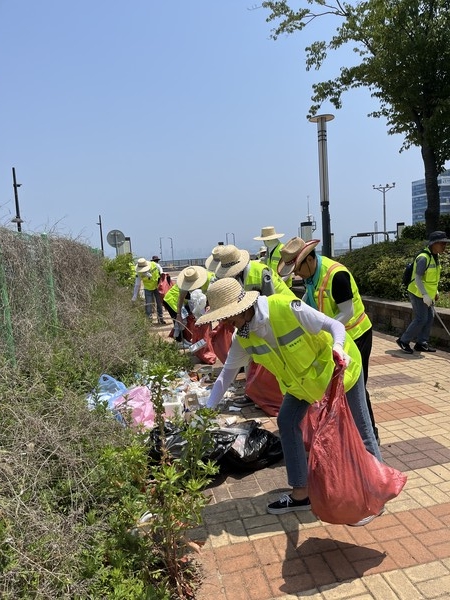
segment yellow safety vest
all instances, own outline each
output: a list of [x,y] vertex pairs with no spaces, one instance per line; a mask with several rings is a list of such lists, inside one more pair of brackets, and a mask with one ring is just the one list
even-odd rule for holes
[[422,294],[419,290],[415,282],[415,278],[417,267],[417,258],[420,256],[425,256],[430,260],[422,279],[426,292],[432,300],[434,300],[438,291],[438,287],[440,279],[441,265],[426,247],[415,259],[413,269],[412,280],[407,289],[410,292],[418,297],[422,297]]
[[[248,339],[237,336],[238,343],[251,355],[254,362],[262,365],[275,376],[283,394],[287,393],[311,403],[321,400],[331,379],[335,366],[332,350],[333,343],[332,336],[324,331],[314,334],[307,332],[300,324],[292,312],[291,305],[292,300],[288,296],[276,294],[268,297],[269,321],[277,343],[275,350],[263,339],[251,331]],[[344,387],[346,392],[355,385],[361,373],[361,358],[358,348],[347,333],[345,337],[344,351],[351,357],[351,361],[344,374]]]
[[159,270],[156,264],[152,261],[148,261],[149,263],[150,269],[147,273],[138,274],[142,281],[144,289],[151,291],[156,289],[158,285],[159,275],[160,275]]
[[[264,270],[268,268],[266,265],[258,261],[252,260],[249,263],[249,269],[244,281],[244,289],[247,291],[261,291]],[[290,289],[278,274],[272,270],[271,272],[272,280],[274,287],[275,293],[278,294],[288,295],[291,299],[296,298],[295,294]]]
[[[266,254],[266,258],[265,263],[271,268],[274,273],[278,274],[278,265],[281,259],[281,250],[284,246],[284,244],[280,242],[275,248],[270,258],[269,259],[270,253],[269,248],[267,249]],[[283,280],[290,289],[292,286],[293,279],[291,275],[287,280]]]
[[322,255],[321,262],[321,268],[318,281],[314,293],[314,298],[319,311],[333,318],[339,313],[339,309],[332,295],[332,284],[334,275],[338,272],[345,272],[349,274],[353,296],[352,300],[353,304],[353,316],[347,323],[345,327],[347,331],[354,340],[357,339],[373,326],[368,316],[365,312],[365,308],[355,281],[352,275],[345,266]]

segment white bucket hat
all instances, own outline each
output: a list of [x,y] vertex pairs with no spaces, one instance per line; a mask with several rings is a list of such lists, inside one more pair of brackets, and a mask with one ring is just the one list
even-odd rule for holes
[[191,291],[202,287],[206,283],[208,276],[207,272],[205,268],[200,266],[190,266],[182,270],[177,277],[176,282],[180,290],[187,291]]
[[137,274],[138,273],[144,273],[149,271],[150,270],[150,266],[148,262],[145,258],[139,258],[135,268]]
[[236,279],[232,278],[225,278],[214,281],[210,286],[206,294],[209,306],[209,310],[196,321],[196,325],[218,321],[240,314],[252,306],[256,301],[260,293],[257,291],[246,291]]
[[283,277],[290,275],[296,268],[298,264],[302,262],[311,251],[317,246],[320,241],[316,239],[305,242],[301,237],[293,237],[284,245],[280,252],[281,256],[277,269],[279,275]]
[[220,254],[222,250],[224,247],[224,245],[220,245],[216,246],[212,249],[211,254],[205,261],[205,268],[211,272],[215,272],[216,269],[220,262]]
[[220,254],[220,262],[215,271],[215,275],[219,279],[227,277],[234,277],[244,270],[244,269],[250,260],[250,253],[246,250],[241,250],[233,245],[227,245],[222,247]]
[[261,230],[261,235],[253,238],[254,240],[261,241],[278,239],[284,236],[286,234],[282,233],[278,233],[275,231],[275,227],[271,226],[266,226],[268,227],[263,227]]

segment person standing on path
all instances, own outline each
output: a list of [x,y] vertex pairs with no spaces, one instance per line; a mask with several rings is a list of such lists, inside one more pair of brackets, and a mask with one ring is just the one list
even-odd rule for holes
[[[274,273],[276,273],[281,256],[281,249],[283,248],[283,244],[280,240],[285,234],[276,232],[275,227],[271,226],[266,226],[261,229],[261,235],[253,238],[254,240],[263,241],[266,251],[264,256],[261,256],[261,250],[259,251],[260,257],[260,261],[270,267]],[[289,276],[283,279],[288,287],[292,288],[292,277]]]
[[141,283],[141,281],[144,289],[145,309],[146,314],[152,323],[153,319],[153,301],[156,303],[158,323],[165,325],[166,323],[163,317],[163,307],[160,295],[157,289],[160,274],[157,264],[152,261],[148,261],[144,258],[139,258],[136,267],[136,275],[137,275],[132,298],[133,303],[137,299]]
[[[236,329],[226,361],[206,403],[209,408],[215,408],[239,370],[251,358],[271,371],[277,379],[284,396],[277,420],[286,466],[288,481],[292,491],[266,507],[270,515],[310,509],[307,482],[307,459],[300,425],[310,404],[321,400],[327,388],[335,369],[335,360],[345,363],[344,384],[348,403],[356,425],[367,450],[381,461],[381,455],[372,428],[365,398],[360,354],[354,342],[346,332],[343,324],[310,307],[300,300],[281,294],[275,294],[269,297],[262,296],[256,291],[245,291],[236,279],[226,278],[213,282],[206,293],[210,310],[198,319],[197,324],[209,323],[216,320],[230,322]],[[353,525],[364,525],[375,517],[371,516]]]
[[[413,318],[410,324],[396,342],[403,352],[411,355],[414,351],[423,352],[436,352],[435,348],[429,345],[429,339],[434,316],[433,303],[439,299],[438,287],[440,279],[441,265],[438,256],[446,250],[446,244],[450,241],[444,231],[435,231],[430,234],[427,246],[416,256],[413,267],[412,280],[408,286],[408,294],[412,307]],[[410,347],[410,342],[416,339],[414,349]]]
[[292,274],[299,277],[304,281],[306,292],[303,299],[308,305],[341,322],[361,353],[366,399],[374,433],[378,443],[380,442],[367,386],[369,363],[373,339],[373,331],[372,324],[367,314],[356,283],[350,271],[342,264],[329,258],[316,254],[315,248],[320,240],[313,240],[306,242],[301,237],[294,237],[289,240],[281,250],[281,257],[278,267],[279,274],[283,277]]

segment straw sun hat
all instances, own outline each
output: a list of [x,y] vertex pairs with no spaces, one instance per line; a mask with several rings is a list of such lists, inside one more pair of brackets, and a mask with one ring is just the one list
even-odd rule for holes
[[209,310],[196,321],[196,325],[218,321],[240,314],[252,306],[256,301],[259,295],[257,291],[246,291],[236,279],[232,278],[225,278],[217,280],[210,285],[206,294],[209,306]]
[[208,277],[207,272],[205,268],[200,266],[190,266],[192,267],[187,267],[181,271],[177,277],[176,282],[180,290],[187,291],[191,291],[202,287],[206,282]]
[[250,260],[250,253],[246,250],[241,250],[233,245],[225,245],[220,252],[220,262],[214,273],[218,279],[229,277],[234,277],[244,270],[244,269]]
[[321,241],[316,239],[305,242],[301,237],[293,237],[284,245],[280,252],[281,256],[277,270],[279,275],[283,277],[290,275],[296,268],[318,244]]
[[138,273],[144,273],[149,271],[150,270],[150,266],[145,258],[139,258],[135,268],[137,274]]
[[275,231],[275,227],[271,226],[266,226],[268,227],[263,227],[261,230],[261,235],[253,238],[255,240],[261,241],[278,239],[284,236],[286,234],[282,233],[278,233]]
[[212,249],[211,254],[205,261],[205,268],[214,273],[216,269],[220,262],[220,254],[225,245],[217,245]]

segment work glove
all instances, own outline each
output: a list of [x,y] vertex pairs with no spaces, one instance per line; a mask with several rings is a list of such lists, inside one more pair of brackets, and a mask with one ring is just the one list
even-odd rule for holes
[[423,297],[423,301],[428,307],[432,307],[431,306],[433,302],[431,298],[428,294],[425,294]]
[[345,353],[341,344],[336,342],[333,346],[333,358],[336,364],[337,365],[343,367],[344,369],[347,368],[350,363],[351,359],[349,355]]
[[131,302],[135,302],[137,300],[137,296],[133,296],[131,300],[133,301]]

